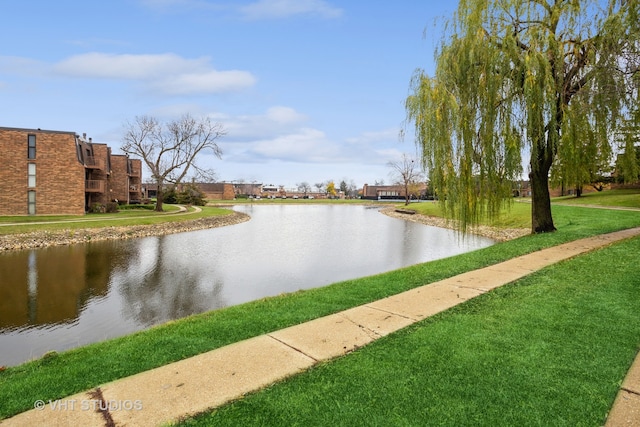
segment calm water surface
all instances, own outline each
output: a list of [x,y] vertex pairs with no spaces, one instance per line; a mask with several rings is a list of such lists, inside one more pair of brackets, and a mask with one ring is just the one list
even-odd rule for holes
[[58,247],[0,254],[0,365],[13,365],[38,357],[50,350],[59,351],[126,334],[177,318],[282,293],[322,286],[342,280],[366,276],[460,253],[491,245],[491,240],[478,237],[460,238],[456,232],[387,217],[375,209],[362,206],[327,205],[245,205],[235,208],[252,216],[250,221],[234,226],[156,237]]

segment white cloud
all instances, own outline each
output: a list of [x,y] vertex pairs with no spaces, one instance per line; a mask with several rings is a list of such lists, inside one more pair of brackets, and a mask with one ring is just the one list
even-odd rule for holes
[[121,55],[93,52],[70,57],[58,63],[53,66],[54,71],[64,75],[71,76],[97,78],[126,79],[146,79],[165,74],[176,74],[192,67],[200,70],[204,67],[206,59],[186,60],[174,54],[144,55],[121,54]]
[[268,109],[266,115],[267,119],[274,121],[273,122],[285,124],[292,123],[296,123],[301,121],[306,120],[306,116],[297,112],[293,108],[279,106],[275,106]]
[[380,149],[374,151],[377,157],[381,159],[386,159],[385,162],[386,163],[390,161],[399,161],[405,153],[397,149],[393,148],[389,148],[387,149]]
[[219,174],[220,179],[253,181],[293,186],[296,182],[307,181],[313,183],[327,180],[356,179],[358,185],[379,180],[388,180],[388,162],[401,158],[403,147],[389,147],[389,142],[397,139],[398,129],[389,129],[365,132],[348,140],[335,140],[321,129],[314,128],[308,125],[309,118],[295,109],[284,106],[272,106],[261,113],[250,115],[235,115],[219,112],[207,114],[211,119],[222,123],[229,132],[220,142],[224,153],[222,161],[211,159],[211,165]]
[[225,158],[233,162],[254,163],[262,163],[272,161],[311,163],[327,161],[343,161],[340,147],[328,138],[326,134],[320,130],[304,125],[309,118],[292,108],[284,106],[271,106],[263,114],[247,115],[209,114],[210,119],[221,122],[228,132],[223,141],[224,149],[226,154]]
[[253,20],[266,19],[277,19],[286,18],[297,15],[308,14],[316,15],[325,18],[333,19],[342,16],[343,10],[332,6],[325,1],[321,0],[260,0],[240,8],[241,12],[245,18]]
[[213,69],[209,58],[205,57],[193,59],[187,59],[171,53],[163,54],[110,54],[94,52],[70,57],[54,65],[52,70],[61,75],[76,77],[133,80],[139,80],[145,82],[152,88],[170,94],[212,93],[237,90],[252,86],[256,81],[255,77],[249,72],[236,70],[220,71]]
[[381,166],[400,158],[402,154],[401,148],[389,147],[390,143],[397,141],[398,129],[389,129],[365,132],[357,136],[343,140],[335,140],[319,129],[305,125],[309,118],[294,109],[286,106],[274,106],[269,108],[262,114],[237,116],[221,114],[209,114],[211,118],[222,123],[229,132],[223,141],[226,161],[242,163],[262,163],[274,161],[291,162],[306,164],[326,163],[343,164],[354,163]]
[[165,93],[178,95],[182,94],[215,93],[240,90],[252,86],[256,80],[250,73],[236,70],[226,71],[221,71],[211,70],[211,71],[199,73],[186,73],[168,77],[164,80],[159,81],[153,85],[156,89],[164,91]]
[[253,141],[274,138],[278,136],[297,132],[301,124],[307,121],[306,116],[289,107],[279,106],[275,106],[267,109],[265,113],[252,115],[241,115],[235,116],[223,114],[214,114],[210,115],[211,119],[224,123],[229,132],[229,138],[238,141]]
[[254,143],[250,151],[261,157],[281,160],[286,161],[319,162],[334,161],[338,160],[339,152],[338,147],[328,141],[324,132],[315,129],[307,128],[303,128],[297,132],[277,137],[273,139],[258,141]]

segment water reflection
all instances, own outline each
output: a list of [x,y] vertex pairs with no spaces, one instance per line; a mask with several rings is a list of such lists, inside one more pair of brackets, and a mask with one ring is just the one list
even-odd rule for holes
[[106,295],[108,291],[109,263],[105,253],[95,258],[91,252],[80,246],[14,252],[3,256],[0,265],[0,275],[2,282],[0,289],[0,328],[9,329],[31,325],[43,325],[72,323],[77,319],[81,310],[91,298]]
[[159,237],[106,242],[7,253],[0,255],[0,366],[17,364],[52,350],[58,351],[122,335],[185,316],[282,293],[326,285],[337,281],[366,276],[491,245],[491,240],[479,238],[459,239],[455,232],[390,218],[364,206],[308,205],[247,205],[237,208],[252,215],[252,220],[235,226]]
[[[215,280],[213,275],[208,270],[194,268],[188,263],[177,263],[173,245],[166,236],[142,239],[132,262],[114,269],[112,283],[119,290],[123,303],[122,313],[125,318],[144,326],[149,326],[216,308],[222,307],[226,305],[220,294],[224,284],[219,280]],[[208,291],[206,284],[211,278],[213,284]]]

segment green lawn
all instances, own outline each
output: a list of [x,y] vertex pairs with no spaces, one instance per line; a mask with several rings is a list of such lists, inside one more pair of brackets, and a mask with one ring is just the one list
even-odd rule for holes
[[556,203],[577,205],[579,204],[597,206],[608,206],[634,208],[640,208],[640,189],[626,189],[624,190],[613,190],[583,194],[581,197],[567,196],[555,198],[552,201]]
[[640,237],[631,240],[548,268],[379,340],[349,355],[318,366],[304,373],[206,414],[181,422],[183,426],[294,425],[349,426],[358,425],[420,426],[424,425],[541,426],[601,426],[640,344],[640,271],[637,267],[637,255],[640,251]]
[[[640,209],[640,189],[633,189],[629,190],[607,190],[600,192],[588,193],[578,198],[574,196],[568,196],[553,198],[551,202],[555,205],[567,205],[571,206],[584,205],[602,207],[610,207],[635,208]],[[480,224],[493,226],[501,228],[531,228],[531,208],[530,199],[514,199],[513,203],[509,203],[502,211],[500,216],[493,220],[483,220]],[[408,208],[425,215],[438,216],[442,216],[441,208],[438,202],[423,202],[419,203],[412,203]],[[554,215],[554,222],[557,227],[563,225],[562,220],[558,221]],[[594,212],[594,219],[602,215],[602,212]]]
[[[507,205],[502,211],[499,217],[492,220],[483,220],[480,224],[503,228],[531,228],[531,204],[524,200],[517,200]],[[406,207],[424,215],[435,216],[439,217],[442,216],[442,211],[439,203],[435,201],[426,201],[428,202],[412,203]]]
[[136,210],[123,210],[117,213],[109,214],[90,214],[82,216],[0,216],[0,235],[23,233],[47,230],[51,231],[60,230],[73,230],[87,228],[95,228],[115,226],[129,226],[155,224],[167,222],[178,222],[213,216],[226,215],[230,213],[229,209],[217,207],[202,207],[202,212],[196,212],[194,208],[190,208],[187,214],[178,213],[180,207],[171,205],[164,205],[165,212],[157,212],[144,209]]
[[[556,410],[569,421],[554,424],[593,425],[601,422],[640,342],[640,326],[636,324],[639,307],[637,256],[640,242],[635,239],[540,272],[515,284],[485,295],[344,357],[215,412],[216,424],[355,425],[362,424],[364,413],[370,413],[371,426],[383,419],[394,425],[467,424],[500,425],[500,415],[517,424],[547,425]],[[245,339],[359,305],[448,277],[571,240],[640,225],[640,212],[606,211],[559,205],[552,207],[558,232],[521,238],[462,255],[316,289],[274,297],[198,315],[127,336],[54,355],[0,371],[0,419],[31,408],[36,399],[56,399],[127,376]],[[207,416],[194,422],[213,423]],[[332,412],[343,418],[330,418]]]

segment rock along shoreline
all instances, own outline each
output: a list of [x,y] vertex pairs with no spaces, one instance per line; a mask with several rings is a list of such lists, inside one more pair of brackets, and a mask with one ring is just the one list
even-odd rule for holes
[[110,226],[94,228],[72,229],[67,229],[51,231],[41,231],[25,233],[4,235],[0,236],[0,252],[16,250],[32,249],[108,240],[118,240],[171,234],[233,225],[248,221],[250,216],[240,212],[234,211],[226,215],[173,222],[146,225],[124,226]]
[[[457,230],[456,223],[453,221],[438,217],[424,215],[417,213],[411,215],[397,211],[395,207],[389,207],[381,210],[382,213],[391,217],[402,219],[408,221],[417,222],[426,225]],[[485,226],[477,226],[468,228],[468,233],[485,237],[502,242],[518,238],[532,233],[530,230],[521,228],[513,229],[504,229]]]

